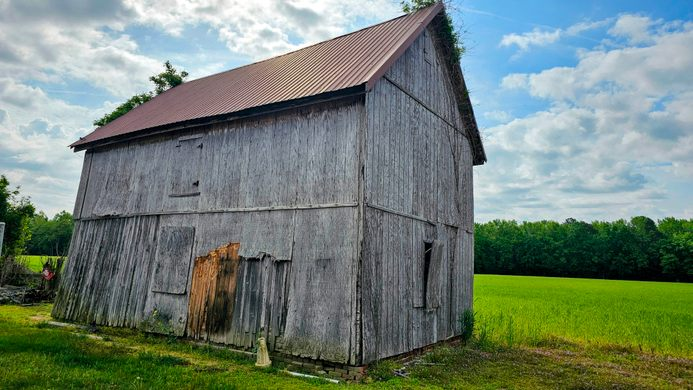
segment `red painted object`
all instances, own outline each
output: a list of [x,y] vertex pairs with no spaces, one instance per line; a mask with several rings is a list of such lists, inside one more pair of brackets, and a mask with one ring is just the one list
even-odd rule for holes
[[55,273],[48,268],[44,268],[42,272],[42,276],[44,280],[52,280],[55,275]]

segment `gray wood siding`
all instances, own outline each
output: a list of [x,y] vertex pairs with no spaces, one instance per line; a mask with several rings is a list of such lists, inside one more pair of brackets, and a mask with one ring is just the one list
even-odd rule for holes
[[447,72],[435,48],[435,35],[426,29],[406,52],[388,71],[385,76],[393,82],[401,86],[422,102],[427,107],[434,111],[446,121],[452,123],[459,129],[463,129],[462,120]]
[[[185,335],[194,258],[207,255],[209,251],[229,242],[240,242],[239,256],[274,260],[281,262],[278,283],[289,286],[279,301],[268,278],[273,278],[264,263],[243,261],[240,295],[232,317],[236,321],[212,340],[251,349],[262,326],[261,311],[276,317],[283,328],[274,332],[270,347],[287,353],[353,364],[357,358],[350,346],[356,344],[355,312],[357,247],[358,151],[357,138],[363,114],[363,103],[358,101],[346,104],[330,104],[243,121],[196,128],[177,135],[165,135],[87,153],[77,204],[82,212],[78,220],[69,264],[54,313],[60,318],[107,325],[139,327]],[[276,300],[282,307],[259,308],[263,305],[275,305]]]
[[[365,97],[323,104],[135,140],[87,152],[75,206],[76,224],[68,260],[53,312],[57,318],[114,326],[145,327],[158,320],[174,335],[186,335],[195,258],[229,243],[240,243],[235,305],[224,323],[210,333],[200,332],[198,337],[243,348],[253,348],[257,334],[267,333],[270,348],[299,356],[351,364],[365,364],[377,359],[403,353],[460,334],[459,315],[472,306],[473,242],[472,156],[448,77],[439,61],[431,33],[424,32]],[[426,278],[425,241],[435,248]]]
[[[464,133],[448,78],[438,60],[430,34],[422,34],[366,96],[365,200],[366,204],[364,241],[361,276],[362,358],[363,363],[409,351],[459,334],[459,315],[472,305],[473,249],[472,157],[470,147]],[[424,241],[441,246],[440,257],[429,271],[428,288],[427,297],[422,296],[424,280]]]
[[90,221],[76,221],[75,228],[68,256],[53,311],[53,316],[85,323],[95,322],[103,325],[135,327],[141,322],[148,292],[150,287],[152,266],[156,244],[157,217],[136,217],[127,219],[110,219]]
[[321,210],[307,210],[296,213],[296,230],[294,240],[294,246],[286,325],[281,350],[302,356],[346,363],[355,363],[355,357],[349,347],[355,344],[356,331],[351,302],[356,286],[353,269],[357,263],[357,251],[356,208],[341,208],[327,213]]
[[81,217],[81,214],[87,186],[90,172],[91,164],[92,152],[85,152],[84,160],[81,173],[80,182],[78,188],[75,204],[73,211],[73,218],[78,219]]
[[[143,141],[135,141],[92,153],[91,166],[81,218],[115,215],[129,215],[194,211],[209,211],[239,208],[313,205],[357,202],[357,147],[356,136],[363,104],[354,103],[345,105],[317,106],[281,114],[198,128],[181,135],[169,135]],[[199,196],[173,196],[195,193],[192,183],[198,181]],[[200,137],[190,141],[181,142],[181,138]]]
[[[82,322],[94,322],[104,325],[138,327],[142,321],[159,320],[176,335],[184,335],[188,310],[188,296],[180,292],[190,290],[193,257],[205,255],[212,249],[229,242],[239,242],[245,258],[262,258],[265,253],[276,259],[290,264],[286,325],[278,349],[287,353],[353,364],[356,358],[349,349],[357,334],[351,299],[355,295],[356,237],[356,206],[311,210],[290,210],[132,217],[77,221],[70,256],[54,310],[56,317]],[[168,272],[185,270],[185,277],[182,282],[178,277],[162,287],[157,275],[157,256],[168,255],[171,247],[158,248],[156,244],[164,242],[171,231],[194,233],[193,256],[180,256],[175,263],[170,262]],[[256,299],[247,305],[235,307],[243,312],[233,316],[244,321],[244,332],[236,326],[216,340],[244,348],[253,348],[256,330],[247,327],[261,322],[253,316],[259,313]],[[246,275],[250,278],[263,278],[264,273],[259,269]],[[271,308],[270,313],[281,313],[284,308]],[[248,278],[247,283],[258,284]]]
[[[456,129],[388,80],[382,79],[367,96],[366,103],[368,120],[365,198],[367,203],[410,214],[432,221],[437,221],[458,226],[467,211],[464,197],[460,195],[461,179],[460,170],[471,158],[468,141],[461,132],[461,123]],[[436,77],[430,76],[432,66],[423,61],[423,42],[431,39],[426,35],[422,35],[386,75],[409,81],[400,84],[405,90],[423,101],[427,99],[439,105],[446,101],[447,106],[436,110],[448,112],[457,110],[452,94],[447,92],[447,79],[441,67],[437,66]],[[415,95],[409,88],[418,89],[422,95]],[[424,64],[417,69],[415,60]],[[427,71],[416,71],[423,66]]]

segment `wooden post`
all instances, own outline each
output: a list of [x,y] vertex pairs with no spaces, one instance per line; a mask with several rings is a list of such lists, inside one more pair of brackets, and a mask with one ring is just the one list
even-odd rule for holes
[[3,241],[4,236],[5,224],[4,222],[0,222],[0,256],[2,255]]

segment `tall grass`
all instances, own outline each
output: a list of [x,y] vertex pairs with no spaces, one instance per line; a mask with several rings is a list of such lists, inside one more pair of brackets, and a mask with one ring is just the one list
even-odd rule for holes
[[519,344],[535,346],[548,341],[563,340],[582,344],[611,345],[638,349],[648,352],[670,354],[688,357],[693,356],[693,284],[626,281],[493,275],[476,275],[474,308],[476,313],[477,335],[480,342],[489,342],[509,346]]

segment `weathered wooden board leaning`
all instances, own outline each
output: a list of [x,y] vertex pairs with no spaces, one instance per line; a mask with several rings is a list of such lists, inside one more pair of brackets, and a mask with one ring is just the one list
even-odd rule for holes
[[[281,94],[269,105],[141,130],[133,118],[155,108],[158,99],[188,92],[197,81],[186,82],[116,120],[121,127],[129,121],[133,131],[104,136],[103,127],[73,146],[86,152],[74,214],[77,223],[53,315],[68,320],[112,326],[134,327],[251,349],[260,335],[266,337],[270,351],[350,365],[363,365],[380,358],[401,354],[460,334],[459,315],[472,305],[473,257],[473,211],[472,168],[486,160],[459,66],[448,66],[449,43],[437,33],[445,10],[439,5],[301,50],[313,50],[321,56],[341,55],[328,47],[345,39],[372,46],[371,63],[355,57],[346,67],[314,70],[310,62],[285,65],[304,68],[293,72],[325,72],[352,77],[354,86],[331,91],[329,86],[307,91],[302,99],[282,100]],[[284,77],[267,66],[264,77]],[[212,77],[233,77],[232,72]],[[237,94],[261,92],[241,90]]]

